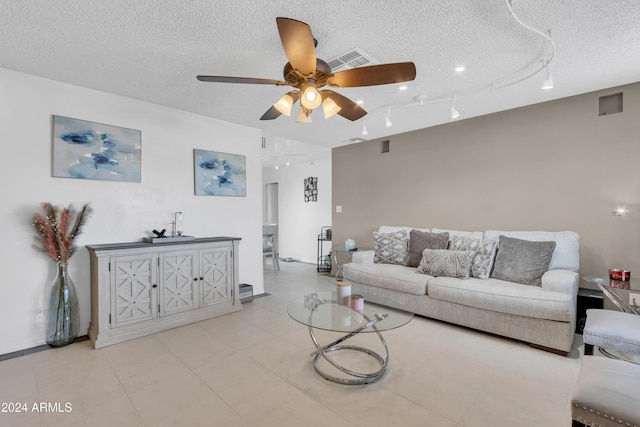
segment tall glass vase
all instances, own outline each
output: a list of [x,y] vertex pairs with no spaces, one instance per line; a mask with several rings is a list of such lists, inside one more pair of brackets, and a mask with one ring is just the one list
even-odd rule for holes
[[57,267],[57,275],[51,285],[49,299],[46,328],[46,343],[54,347],[59,347],[71,344],[78,335],[79,325],[79,309],[77,296],[75,287],[68,274],[67,267],[67,263],[58,262]]

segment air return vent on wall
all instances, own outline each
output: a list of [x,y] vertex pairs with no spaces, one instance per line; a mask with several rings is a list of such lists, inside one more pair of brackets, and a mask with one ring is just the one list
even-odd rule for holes
[[327,61],[332,71],[335,72],[348,69],[357,68],[363,66],[377,65],[379,62],[375,60],[358,48],[354,48],[338,56]]
[[623,93],[618,93],[610,95],[606,96],[599,97],[599,116],[609,115],[612,114],[619,113],[623,111]]

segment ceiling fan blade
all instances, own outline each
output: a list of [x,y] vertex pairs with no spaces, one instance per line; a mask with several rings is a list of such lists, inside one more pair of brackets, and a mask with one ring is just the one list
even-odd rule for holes
[[287,57],[293,68],[297,70],[304,75],[314,75],[316,68],[316,56],[315,43],[309,25],[303,22],[288,18],[278,17],[276,19],[281,41]]
[[337,72],[327,80],[331,86],[344,87],[354,87],[380,85],[409,81],[414,80],[416,75],[416,70],[415,65],[411,62],[405,62],[401,63],[396,63],[376,65],[357,68]]
[[261,120],[272,120],[278,118],[282,113],[275,108],[275,106],[271,106],[263,115],[260,119]]
[[367,113],[364,109],[354,102],[340,94],[336,92],[329,90],[322,90],[321,93],[323,97],[328,97],[332,99],[337,105],[341,107],[340,111],[336,113],[347,119],[353,121],[357,120],[365,116]]
[[197,78],[199,81],[208,82],[234,83],[249,84],[256,84],[275,85],[280,86],[289,84],[287,82],[278,80],[270,79],[254,78],[236,77],[216,76],[212,76],[198,75]]

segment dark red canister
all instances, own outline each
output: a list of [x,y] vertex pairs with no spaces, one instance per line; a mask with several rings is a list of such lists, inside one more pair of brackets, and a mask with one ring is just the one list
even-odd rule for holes
[[629,281],[630,279],[630,272],[629,270],[619,269],[610,269],[609,271],[609,275],[611,280],[625,281]]

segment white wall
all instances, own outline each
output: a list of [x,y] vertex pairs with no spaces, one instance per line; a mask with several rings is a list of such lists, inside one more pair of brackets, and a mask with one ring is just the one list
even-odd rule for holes
[[[90,201],[94,212],[78,241],[79,245],[136,241],[150,234],[153,228],[170,230],[169,221],[174,211],[184,211],[184,233],[201,237],[221,235],[241,237],[240,252],[240,282],[254,285],[254,294],[264,293],[261,247],[262,172],[260,154],[260,131],[165,107],[6,70],[0,68],[0,120],[2,157],[0,197],[2,201],[0,220],[2,225],[0,299],[0,354],[44,344],[44,294],[54,276],[54,263],[34,247],[34,232],[31,222],[33,214],[43,201],[62,206],[72,203],[76,208]],[[142,130],[142,183],[127,183],[51,177],[52,114]],[[194,196],[193,179],[193,148],[246,155],[247,197]],[[71,258],[69,270],[78,290],[81,315],[81,331],[87,331],[90,314],[89,259],[86,249],[82,248]]]
[[[278,207],[279,223],[279,246],[281,259],[290,257],[298,261],[316,263],[317,241],[317,236],[320,232],[321,227],[331,225],[332,185],[331,175],[331,157],[314,160],[313,165],[308,162],[294,163],[289,166],[281,165],[277,171],[272,167],[266,167],[263,171],[263,184],[271,182],[277,182],[279,199]],[[304,179],[311,176],[318,177],[318,202],[304,202]],[[326,245],[327,250],[330,245]]]

